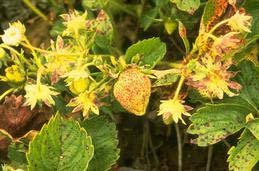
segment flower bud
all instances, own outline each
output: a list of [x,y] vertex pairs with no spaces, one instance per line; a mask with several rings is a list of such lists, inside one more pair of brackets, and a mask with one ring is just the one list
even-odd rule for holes
[[12,82],[16,82],[17,83],[21,82],[25,80],[25,76],[23,72],[19,69],[19,66],[15,65],[10,66],[12,67],[8,67],[5,69],[6,75],[6,79],[7,77],[8,81]]
[[83,93],[88,88],[89,84],[89,79],[85,78],[79,78],[79,79],[72,81],[72,82],[69,87],[69,89],[72,93],[77,94]]

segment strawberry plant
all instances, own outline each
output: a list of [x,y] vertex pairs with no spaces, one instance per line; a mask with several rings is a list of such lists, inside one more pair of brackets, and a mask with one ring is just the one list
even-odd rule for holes
[[[69,170],[89,171],[118,170],[133,168],[144,170],[174,170],[176,167],[169,164],[163,156],[173,148],[165,146],[175,141],[177,145],[173,152],[177,154],[177,158],[170,159],[176,162],[178,170],[190,170],[184,159],[192,153],[184,150],[186,144],[190,146],[208,147],[207,161],[201,165],[203,169],[245,171],[258,169],[259,156],[259,96],[258,40],[259,36],[259,3],[255,0],[244,1],[226,0],[210,0],[206,1],[194,0],[157,0],[133,2],[126,2],[118,0],[89,0],[60,2],[56,1],[33,1],[23,0],[24,8],[37,15],[37,19],[49,27],[48,34],[51,40],[38,44],[34,42],[35,37],[30,36],[32,30],[27,27],[33,18],[26,24],[20,21],[12,21],[2,31],[0,49],[1,84],[0,109],[0,160],[3,171],[21,170],[38,171]],[[212,164],[213,148],[223,148],[219,145],[225,144],[226,167],[222,168]],[[125,161],[129,157],[134,161],[129,164]],[[174,137],[174,141],[168,141],[169,137]],[[126,132],[136,130],[136,134]],[[172,125],[176,127],[172,134]],[[131,156],[130,151],[136,154]],[[26,15],[26,20],[31,17]]]

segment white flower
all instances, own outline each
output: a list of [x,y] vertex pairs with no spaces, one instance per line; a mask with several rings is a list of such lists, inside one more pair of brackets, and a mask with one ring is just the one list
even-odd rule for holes
[[252,17],[248,15],[244,14],[246,13],[241,13],[238,11],[229,19],[229,23],[228,21],[227,25],[230,26],[233,31],[245,32],[249,32],[250,34],[251,30],[250,29],[251,25]]
[[55,88],[46,85],[40,84],[34,84],[28,85],[28,83],[25,87],[26,94],[25,96],[26,100],[25,105],[29,105],[31,106],[31,110],[35,107],[37,102],[40,101],[44,102],[46,105],[50,106],[55,104],[54,100],[53,100],[52,96],[58,95],[58,92],[52,90]]
[[11,46],[16,46],[20,44],[24,37],[25,32],[25,28],[23,24],[22,25],[19,21],[17,22],[10,24],[8,29],[4,30],[4,35],[2,35],[2,39],[4,43]]

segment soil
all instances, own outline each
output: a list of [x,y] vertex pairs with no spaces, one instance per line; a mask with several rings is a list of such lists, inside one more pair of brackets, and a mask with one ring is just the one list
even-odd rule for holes
[[[174,126],[165,126],[159,121],[151,121],[144,118],[140,118],[133,115],[126,114],[122,114],[123,116],[119,126],[119,139],[121,152],[121,156],[118,162],[119,167],[119,171],[174,171],[178,170],[178,153],[176,132]],[[184,133],[186,130],[186,126],[179,124],[181,133],[182,147],[183,156],[182,161],[182,171],[205,171],[208,158],[208,147],[199,147],[195,144],[191,144],[191,137]],[[220,142],[212,147],[213,147],[210,165],[210,171],[228,171],[227,162],[227,156],[228,146],[224,143]],[[153,144],[151,149],[150,141]],[[151,138],[144,138],[149,136]],[[146,142],[145,139],[149,139]]]

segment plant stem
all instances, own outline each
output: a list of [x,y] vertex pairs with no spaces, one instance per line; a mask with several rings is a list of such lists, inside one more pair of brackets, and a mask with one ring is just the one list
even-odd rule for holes
[[48,23],[52,25],[53,24],[43,12],[42,12],[35,6],[29,1],[31,0],[23,0],[24,4],[27,6],[35,13],[44,20],[48,22]]
[[184,74],[182,74],[179,82],[177,86],[177,88],[174,95],[173,100],[176,100],[178,97],[181,89],[185,79],[186,78],[182,75]]
[[213,151],[213,146],[212,145],[208,147],[208,155],[206,167],[206,171],[210,171],[211,164]]
[[179,127],[177,123],[174,124],[175,126],[177,138],[178,152],[178,171],[182,171],[182,142],[181,138],[180,131]]
[[32,67],[32,65],[23,55],[18,52],[13,48],[4,44],[1,44],[0,47],[4,48],[10,51],[11,52],[15,53],[18,57],[20,57],[22,61],[23,61],[28,65],[31,67]]
[[149,121],[147,120],[148,127],[149,137],[149,141],[148,139],[149,143],[149,146],[153,155],[155,161],[156,167],[156,169],[159,165],[159,161],[158,157],[156,153],[156,151],[154,147],[151,134],[150,135],[150,130]]
[[0,97],[0,101],[2,101],[2,100],[5,96],[9,94],[15,90],[14,88],[11,88],[7,90],[3,93],[2,94]]
[[174,38],[169,37],[169,39],[180,53],[183,55],[186,55],[185,51],[180,47],[174,39]]
[[21,43],[22,45],[23,46],[31,50],[32,50],[32,49],[42,53],[44,53],[54,56],[80,56],[80,53],[64,53],[54,52],[38,48],[32,46],[24,43]]
[[227,19],[225,20],[224,20],[216,24],[209,32],[209,34],[212,34],[217,28],[226,23],[231,19]]

